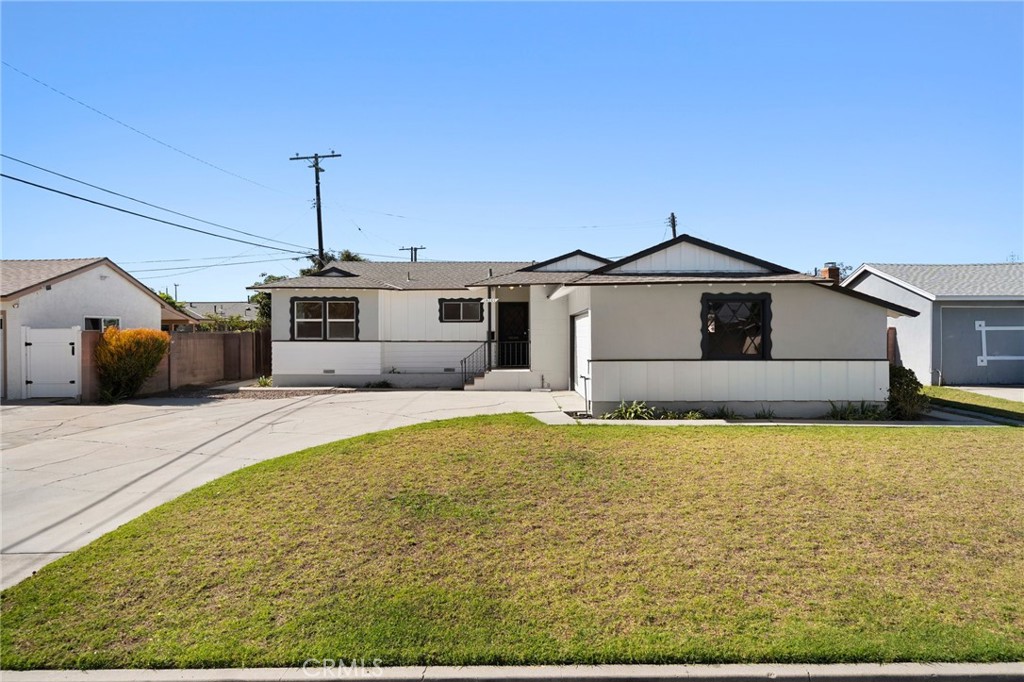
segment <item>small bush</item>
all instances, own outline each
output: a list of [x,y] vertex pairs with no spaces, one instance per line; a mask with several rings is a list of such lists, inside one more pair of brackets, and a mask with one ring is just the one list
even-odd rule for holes
[[917,420],[929,408],[929,399],[922,391],[923,387],[912,370],[908,368],[890,364],[889,373],[889,390],[886,408],[889,417],[896,420]]
[[707,419],[705,413],[700,410],[690,410],[682,415],[682,419],[687,420],[700,420]]
[[740,418],[738,414],[730,408],[724,405],[723,404],[710,413],[710,418],[717,419],[736,419]]
[[872,404],[868,404],[863,401],[858,404],[848,402],[839,404],[829,401],[830,405],[830,411],[825,416],[826,419],[841,421],[878,421],[886,419],[887,413],[884,407]]
[[121,330],[116,327],[108,327],[104,332],[94,352],[94,357],[99,375],[100,399],[104,402],[112,403],[134,397],[145,383],[156,371],[159,364],[170,348],[170,334],[152,329],[135,329]]
[[774,419],[775,415],[774,410],[768,406],[762,405],[761,409],[755,413],[755,418],[758,419],[768,419],[766,420]]
[[634,401],[628,405],[623,400],[618,407],[611,412],[602,415],[602,419],[641,420],[651,420],[657,418],[657,413],[655,409],[649,406],[643,401]]
[[273,387],[273,380],[271,376],[260,376],[257,380],[257,386],[262,387]]

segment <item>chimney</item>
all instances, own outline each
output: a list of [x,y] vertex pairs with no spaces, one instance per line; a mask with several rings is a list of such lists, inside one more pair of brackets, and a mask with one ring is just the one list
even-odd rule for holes
[[840,277],[840,270],[836,262],[826,262],[821,270],[820,275],[825,278],[839,283]]

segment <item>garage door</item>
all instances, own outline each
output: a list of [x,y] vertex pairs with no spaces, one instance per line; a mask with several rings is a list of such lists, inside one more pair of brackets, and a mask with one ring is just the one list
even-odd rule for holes
[[939,365],[944,385],[991,385],[1024,383],[1024,308],[1012,306],[988,307],[964,307],[948,305],[941,308],[941,345],[939,351]]
[[591,330],[591,324],[589,313],[584,313],[573,317],[573,389],[585,398],[589,400],[590,392]]
[[80,371],[81,367],[80,350],[80,329],[76,327],[67,329],[36,329],[25,327],[25,365],[26,389],[25,394],[26,398],[55,397],[78,397],[80,393]]

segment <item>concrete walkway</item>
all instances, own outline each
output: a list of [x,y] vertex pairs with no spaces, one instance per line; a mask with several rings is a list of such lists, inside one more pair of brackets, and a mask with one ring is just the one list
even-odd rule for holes
[[563,410],[582,410],[582,400],[572,392],[389,391],[313,395],[275,399],[148,399],[114,406],[34,403],[13,403],[0,406],[2,425],[2,534],[0,538],[0,579],[3,589],[31,575],[33,571],[155,507],[198,486],[240,468],[304,448],[375,431],[453,417],[514,412],[528,412],[549,423],[572,423]]
[[382,668],[369,664],[364,668],[325,666],[318,662],[304,668],[211,670],[123,670],[6,672],[3,676],[4,682],[249,682],[319,680],[360,680],[388,682],[465,682],[471,680],[485,680],[489,682],[621,682],[628,680],[647,682],[675,682],[703,680],[718,682],[761,682],[765,680],[788,682],[841,682],[877,680],[892,682],[903,680],[938,682],[969,681],[1024,681],[1024,663],[974,664],[917,664],[913,663],[808,665],[794,664],[708,665],[510,666],[446,667],[442,666]]
[[950,388],[961,390],[988,396],[1021,402],[1024,402],[1024,387],[1020,386],[987,386],[983,387],[963,386],[951,386]]

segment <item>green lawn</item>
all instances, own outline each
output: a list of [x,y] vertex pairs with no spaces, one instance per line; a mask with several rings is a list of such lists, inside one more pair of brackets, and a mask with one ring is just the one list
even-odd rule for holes
[[142,516],[3,593],[0,651],[4,668],[286,666],[314,658],[382,660],[384,665],[645,662],[1011,661],[1024,659],[1024,430],[1008,428],[750,427],[549,427],[519,414],[433,423],[338,442],[256,465],[213,482]]
[[933,404],[984,413],[1002,417],[1024,421],[1024,403],[1016,401],[994,397],[948,387],[927,386],[922,389]]

